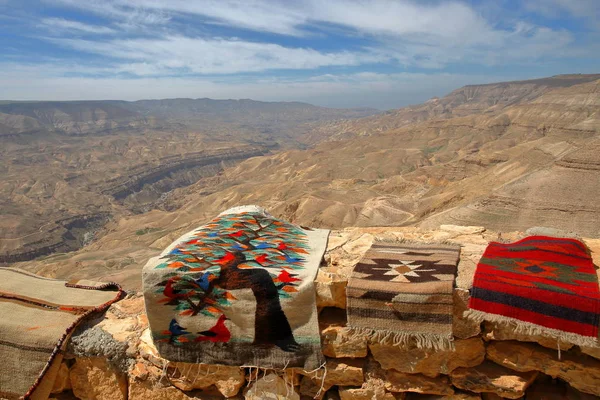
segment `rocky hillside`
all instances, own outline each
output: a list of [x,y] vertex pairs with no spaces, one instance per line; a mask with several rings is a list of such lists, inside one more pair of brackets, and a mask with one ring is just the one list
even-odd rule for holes
[[0,106],[0,137],[38,134],[57,133],[68,135],[107,134],[116,130],[135,129],[146,127],[155,127],[161,123],[154,116],[145,116],[135,111],[128,109],[126,102],[118,101],[75,101],[73,102],[3,102]]
[[[489,241],[497,239],[497,232],[486,231],[483,227],[443,226],[439,230],[428,231],[412,228],[349,228],[331,233],[326,259],[316,278],[316,294],[323,352],[326,357],[325,369],[310,372],[292,368],[281,371],[232,366],[168,362],[159,355],[150,337],[141,294],[134,294],[111,306],[105,316],[77,330],[74,334],[54,386],[54,396],[60,398],[132,400],[143,399],[237,399],[254,400],[273,399],[410,400],[443,399],[466,400],[499,399],[557,400],[568,399],[591,400],[600,397],[600,347],[577,347],[570,343],[516,333],[512,327],[486,322],[481,325],[463,318],[473,277],[474,267]],[[444,240],[462,245],[454,304],[453,327],[455,350],[433,351],[410,345],[389,345],[351,334],[346,326],[346,286],[349,273],[374,240],[394,240],[403,239],[424,241]],[[584,239],[592,251],[595,262],[599,264],[600,240]],[[523,237],[523,232],[504,232],[503,239],[514,240]]]
[[442,98],[435,97],[422,104],[405,107],[397,110],[391,110],[382,114],[357,120],[344,120],[318,124],[304,136],[303,140],[309,143],[317,143],[326,138],[330,140],[337,140],[359,136],[367,136],[388,131],[432,119],[446,119],[484,113],[489,114],[497,113],[508,107],[533,101],[548,91],[553,89],[573,86],[596,81],[600,79],[599,75],[562,75],[546,78],[523,81],[506,82],[478,85],[467,85],[454,91]]
[[26,260],[50,254],[72,251],[97,238],[105,224],[124,215],[143,213],[155,208],[172,209],[172,190],[196,183],[201,178],[212,178],[224,169],[248,158],[266,154],[281,145],[290,147],[297,143],[294,138],[306,131],[306,123],[370,115],[374,110],[343,110],[323,108],[301,103],[269,103],[244,100],[177,99],[132,102],[116,101],[36,102],[0,102],[0,210],[3,216],[0,222],[0,264]]
[[[339,132],[345,139],[332,135],[333,142],[323,142],[305,151],[294,150],[252,159],[222,173],[218,181],[202,181],[177,195],[177,206],[202,220],[230,206],[249,203],[262,204],[277,214],[299,223],[327,227],[423,224],[431,227],[444,222],[484,224],[495,229],[521,229],[531,225],[551,225],[593,236],[600,236],[596,147],[600,136],[600,75],[577,78],[566,76],[537,81],[464,88],[434,102],[449,105],[450,114],[404,125],[404,115],[395,119],[388,114],[344,123],[354,129]],[[360,130],[365,126],[376,127],[363,135]],[[388,124],[387,119],[395,121],[396,125]],[[396,115],[410,112],[399,110]]]
[[300,138],[304,136],[313,126],[330,121],[352,119],[377,114],[377,110],[365,108],[353,109],[337,109],[320,107],[305,103],[297,102],[264,102],[247,99],[237,100],[216,100],[205,98],[201,99],[182,99],[142,100],[129,104],[133,109],[145,115],[154,115],[169,121],[182,124],[206,133],[208,137],[223,140],[237,141],[242,140],[252,143],[276,144],[286,148],[296,147],[302,145]]
[[[37,143],[37,149],[48,149],[31,158],[31,144],[24,146],[14,143],[0,151],[9,163],[4,166],[4,181],[0,183],[0,206],[3,216],[0,222],[0,263],[23,261],[50,254],[71,251],[91,242],[108,221],[133,213],[142,213],[161,205],[169,191],[179,187],[189,185],[204,177],[213,176],[224,168],[247,158],[264,154],[267,150],[261,147],[238,144],[219,145],[215,143],[205,143],[197,138],[186,143],[178,138],[167,146],[161,146],[175,135],[155,133],[154,137],[132,137],[86,138],[83,145],[77,142]],[[86,147],[94,142],[92,149]]]
[[[164,131],[150,129],[130,135],[76,137],[69,143],[58,133],[27,143],[14,139],[0,150],[5,164],[0,165],[6,178],[0,187],[5,215],[1,222],[4,240],[0,241],[0,253],[6,261],[28,260],[33,255],[50,254],[76,248],[58,243],[84,243],[82,234],[95,240],[95,245],[113,253],[110,257],[116,264],[139,265],[135,247],[149,239],[191,229],[227,208],[243,204],[260,204],[276,215],[298,223],[320,227],[417,225],[432,228],[444,223],[484,225],[499,231],[521,230],[533,225],[551,226],[593,237],[600,237],[600,213],[598,180],[600,133],[600,75],[567,75],[537,80],[465,87],[425,104],[370,117],[321,125],[325,140],[305,150],[286,150],[274,152],[272,148],[229,141],[220,142],[184,128]],[[111,217],[94,217],[89,228],[66,229],[62,221],[99,215]],[[61,261],[87,259],[79,253],[60,257]],[[42,247],[44,252],[27,253]]]

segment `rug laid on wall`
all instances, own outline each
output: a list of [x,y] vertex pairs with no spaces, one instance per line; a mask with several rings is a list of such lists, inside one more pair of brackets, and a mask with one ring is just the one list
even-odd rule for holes
[[597,274],[589,251],[583,243],[575,239],[559,238],[540,236],[531,236],[511,244],[504,244],[493,242],[489,244],[477,266],[468,310],[464,315],[477,321],[505,322],[511,324],[518,333],[529,335],[540,335],[579,345],[592,346],[597,345],[598,329],[600,318],[600,294]]
[[275,218],[258,206],[244,206],[225,211],[207,224],[180,237],[157,257],[150,259],[143,269],[143,283],[146,308],[153,339],[161,356],[167,360],[199,363],[255,366],[269,368],[301,367],[308,371],[323,365],[317,316],[314,280],[326,248],[329,231],[302,227]]
[[453,343],[452,325],[453,309],[453,292],[460,253],[460,247],[455,245],[437,244],[391,243],[374,243],[353,270],[347,286],[348,324],[353,331],[379,342],[397,345],[414,343],[419,347],[441,349],[451,348]]
[[86,318],[105,310],[125,294],[118,285],[114,283],[101,283],[84,280],[68,282],[40,277],[17,269],[0,267],[0,337],[0,398],[13,399],[47,399],[50,393],[63,357],[62,352],[73,330]]

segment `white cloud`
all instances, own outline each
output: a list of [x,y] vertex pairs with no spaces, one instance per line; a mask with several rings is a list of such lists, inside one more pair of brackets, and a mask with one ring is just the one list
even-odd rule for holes
[[494,31],[481,16],[470,7],[458,1],[448,1],[435,4],[403,0],[330,0],[326,1],[316,0],[283,1],[263,0],[205,0],[199,1],[177,0],[109,0],[102,2],[94,3],[91,7],[76,0],[53,0],[61,4],[117,18],[134,18],[141,13],[152,15],[193,15],[208,18],[209,22],[218,23],[234,27],[286,35],[303,36],[310,35],[314,24],[322,23],[339,25],[357,32],[378,35],[400,36],[408,38],[419,36],[419,40],[459,42],[475,42],[489,40],[495,35]]
[[369,52],[321,52],[308,48],[292,48],[270,43],[261,43],[238,40],[192,38],[180,36],[169,36],[161,39],[120,39],[102,42],[78,39],[52,38],[53,42],[79,51],[98,54],[108,57],[132,61],[118,66],[116,70],[128,72],[141,76],[148,75],[165,75],[177,73],[218,74],[228,74],[244,72],[257,72],[276,69],[313,69],[326,66],[350,66],[373,62],[388,61],[385,55]]
[[382,40],[371,47],[353,51],[324,52],[309,48],[292,48],[273,43],[255,42],[234,39],[190,37],[175,35],[156,38],[114,39],[101,41],[67,38],[47,38],[55,43],[82,52],[102,55],[115,66],[115,73],[124,72],[139,76],[189,75],[198,74],[229,74],[283,70],[302,70],[336,66],[357,66],[381,63],[396,63],[407,66],[415,66],[427,69],[440,69],[451,63],[469,62],[486,65],[505,65],[511,63],[534,62],[545,57],[578,56],[578,49],[570,46],[574,38],[569,32],[523,24],[518,24],[514,30],[485,44],[462,45],[398,42],[392,39]]
[[[142,76],[183,73],[220,74],[263,71],[277,69],[308,69],[329,66],[354,66],[363,64],[396,62],[402,65],[433,69],[443,68],[449,64],[462,62],[489,65],[535,61],[567,52],[574,54],[572,47],[573,37],[569,32],[532,25],[517,21],[510,26],[501,28],[495,27],[468,5],[454,1],[435,3],[400,0],[364,0],[360,1],[338,0],[304,0],[292,2],[278,2],[263,0],[210,0],[198,1],[176,0],[108,0],[93,5],[89,10],[115,19],[115,25],[127,28],[162,24],[171,17],[185,15],[191,22],[195,17],[199,26],[207,22],[287,35],[310,36],[312,28],[342,27],[342,34],[363,35],[370,48],[350,51],[325,52],[307,48],[292,48],[273,43],[260,43],[222,38],[198,38],[183,35],[177,24],[165,25],[163,31],[153,30],[154,39],[125,39],[89,42],[78,40],[65,40],[56,42],[78,50],[131,60],[119,66],[119,70]],[[64,5],[83,8],[83,4],[74,0],[52,0]]]
[[41,21],[40,25],[45,28],[55,31],[60,31],[79,32],[93,34],[112,34],[117,31],[106,26],[93,25],[82,23],[78,21],[71,20],[67,20],[62,18],[46,18]]

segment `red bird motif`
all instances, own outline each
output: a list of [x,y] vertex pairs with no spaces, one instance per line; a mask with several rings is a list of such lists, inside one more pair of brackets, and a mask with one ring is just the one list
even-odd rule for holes
[[227,342],[231,339],[231,334],[228,328],[226,326],[224,321],[228,319],[223,313],[219,318],[217,322],[213,327],[206,331],[198,332],[198,334],[203,336],[198,337],[193,341],[199,342],[204,341],[208,341],[216,343],[219,342]]
[[233,237],[240,237],[244,235],[245,234],[244,231],[240,230],[234,233],[229,234],[228,236]]
[[256,263],[262,264],[266,262],[267,260],[267,256],[266,254],[262,254],[255,258]]
[[278,250],[284,250],[288,248],[286,244],[284,242],[280,242],[278,246],[277,247]]
[[226,254],[222,257],[214,261],[217,263],[222,265],[232,261],[235,259],[235,255],[234,254],[230,252],[226,252]]
[[179,277],[173,277],[168,280],[163,291],[163,293],[167,298],[172,299],[184,299],[191,296],[195,294],[195,292],[191,290],[183,293],[178,289],[173,288],[174,281],[179,280]]
[[291,283],[301,281],[301,279],[294,277],[297,275],[293,275],[291,274],[286,270],[282,270],[281,272],[276,279],[280,282],[283,283]]

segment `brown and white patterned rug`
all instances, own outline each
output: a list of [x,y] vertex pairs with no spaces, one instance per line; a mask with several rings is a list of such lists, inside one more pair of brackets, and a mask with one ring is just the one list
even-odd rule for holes
[[456,245],[437,244],[388,243],[374,243],[354,269],[347,287],[348,313],[348,325],[360,334],[365,334],[373,340],[385,343],[398,344],[415,343],[418,347],[443,348],[452,347],[453,292],[460,251],[460,247]]

